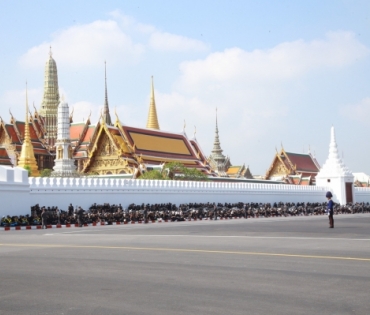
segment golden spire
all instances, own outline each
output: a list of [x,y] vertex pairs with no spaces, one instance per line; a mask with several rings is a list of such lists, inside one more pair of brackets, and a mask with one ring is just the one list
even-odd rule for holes
[[28,101],[27,86],[27,82],[26,84],[26,116],[24,134],[24,139],[20,156],[18,164],[19,167],[21,167],[25,168],[26,166],[30,168],[31,172],[31,176],[39,176],[38,166],[37,165],[34,153],[33,147],[31,141],[29,128],[28,111]]
[[160,130],[157,116],[156,106],[155,103],[154,90],[153,75],[151,78],[151,91],[150,104],[146,128],[155,129]]
[[106,66],[106,60],[105,63],[105,97],[104,108],[103,119],[107,125],[112,125],[111,117],[109,111],[108,98],[107,87],[107,83]]

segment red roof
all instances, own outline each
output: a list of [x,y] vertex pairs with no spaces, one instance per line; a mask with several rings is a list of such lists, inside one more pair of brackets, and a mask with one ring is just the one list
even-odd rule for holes
[[294,165],[296,165],[296,171],[311,172],[318,173],[319,171],[318,167],[317,167],[312,158],[311,155],[307,154],[300,154],[296,153],[286,152],[287,155],[289,159],[292,163]]
[[12,166],[11,160],[10,159],[5,148],[1,148],[0,146],[0,165],[7,165]]
[[96,126],[89,126],[87,131],[86,132],[86,133],[82,142],[83,143],[90,143],[90,141],[92,138],[96,129]]
[[20,143],[20,141],[15,130],[14,125],[12,125],[6,124],[5,126],[6,130],[10,137],[13,143]]
[[86,123],[79,123],[77,124],[71,124],[70,129],[70,139],[73,140],[79,140],[82,135],[86,125]]

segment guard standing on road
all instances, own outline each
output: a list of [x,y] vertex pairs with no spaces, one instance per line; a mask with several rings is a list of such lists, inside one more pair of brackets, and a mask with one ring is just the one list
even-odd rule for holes
[[217,207],[215,203],[213,204],[214,206],[214,220],[217,220]]
[[333,219],[334,210],[333,212],[334,202],[330,199],[333,197],[331,192],[329,190],[326,194],[326,198],[328,199],[327,208],[328,215],[329,219],[329,228],[334,228],[334,217]]

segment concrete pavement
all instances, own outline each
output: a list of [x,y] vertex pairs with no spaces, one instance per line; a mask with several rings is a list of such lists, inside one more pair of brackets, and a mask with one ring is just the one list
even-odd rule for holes
[[335,216],[335,229],[328,229],[327,216],[255,219],[208,222],[186,222],[144,225],[129,225],[63,229],[20,231],[4,232],[0,234],[0,314],[264,314],[370,314],[369,288],[370,278],[370,238],[369,234],[370,214]]

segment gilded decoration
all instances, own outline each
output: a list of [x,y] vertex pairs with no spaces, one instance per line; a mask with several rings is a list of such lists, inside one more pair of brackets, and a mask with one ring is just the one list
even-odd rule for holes
[[57,151],[57,159],[63,159],[63,148],[62,146],[58,146]]
[[91,152],[89,160],[84,163],[84,172],[89,172],[96,173],[100,175],[111,174],[134,174],[134,168],[130,167],[126,159],[120,156],[121,155],[121,151],[117,146],[114,140],[107,134],[103,132],[98,139],[98,144],[95,143],[93,152]]

